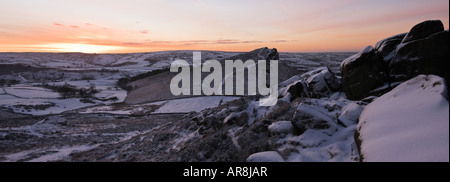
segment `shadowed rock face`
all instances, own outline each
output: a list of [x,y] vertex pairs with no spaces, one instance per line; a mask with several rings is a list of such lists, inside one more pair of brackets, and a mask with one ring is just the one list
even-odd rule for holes
[[419,40],[427,37],[435,33],[441,32],[444,31],[444,27],[441,21],[439,20],[427,20],[429,21],[425,21],[414,26],[409,32],[403,39],[401,43],[407,43],[415,40]]
[[378,42],[375,46],[375,49],[383,59],[383,61],[388,63],[395,55],[397,47],[401,42],[406,35],[408,33],[402,33],[382,40]]
[[349,99],[354,100],[359,100],[372,95],[378,96],[383,94],[390,90],[395,86],[420,74],[433,74],[445,78],[447,85],[449,78],[449,30],[445,31],[441,21],[437,20],[429,20],[418,24],[411,29],[408,33],[399,34],[385,39],[378,42],[374,48],[369,46],[359,53],[344,60],[341,65],[341,69],[343,89]]
[[383,85],[386,81],[385,74],[383,70],[383,66],[374,48],[368,45],[364,50],[357,54],[344,60],[341,65],[342,83],[343,89],[349,99],[353,100],[357,100],[362,99],[368,96],[370,91],[374,89]]
[[403,43],[399,45],[395,56],[389,64],[389,70],[390,80],[394,82],[397,81],[405,81],[414,77],[420,74],[434,74],[445,78],[448,84],[449,74],[449,30],[445,31],[439,32],[425,38]]

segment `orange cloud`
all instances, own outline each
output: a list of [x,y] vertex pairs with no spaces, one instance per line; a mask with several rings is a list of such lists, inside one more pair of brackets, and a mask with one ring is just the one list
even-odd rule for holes
[[53,25],[58,26],[63,26],[64,28],[65,25],[58,23],[53,23]]

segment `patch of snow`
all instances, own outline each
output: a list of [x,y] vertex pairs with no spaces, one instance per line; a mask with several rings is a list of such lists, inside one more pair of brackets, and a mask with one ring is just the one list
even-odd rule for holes
[[277,121],[279,122],[275,122],[270,125],[269,125],[268,129],[270,133],[279,134],[285,134],[292,133],[294,129],[293,125],[292,125],[291,121]]
[[45,105],[49,103],[44,99],[27,99],[17,98],[16,96],[8,95],[0,95],[0,106],[9,106],[11,107],[15,105],[25,105],[29,106],[40,105]]
[[250,101],[249,103],[248,101],[248,106],[246,111],[247,111],[249,117],[248,122],[249,127],[255,120],[255,119],[259,119],[263,117],[264,116],[266,112],[270,107],[261,106],[259,105],[259,101]]
[[233,119],[236,118],[237,118],[243,114],[243,112],[247,112],[246,111],[242,111],[240,112],[234,112],[229,115],[224,119],[223,123],[225,124],[229,123],[227,122]]
[[248,162],[284,162],[284,159],[277,153],[279,152],[273,151],[268,151],[264,152],[261,152],[250,155],[246,160]]
[[334,134],[330,136],[325,131],[319,130],[308,130],[303,134],[299,136],[290,138],[287,140],[291,143],[297,143],[301,146],[296,147],[297,152],[292,152],[285,161],[292,162],[354,162],[359,160],[358,152],[357,151],[353,136],[356,125],[352,125],[344,129],[339,130]]
[[129,105],[115,108],[117,107],[110,105],[97,106],[86,108],[80,111],[81,114],[98,113],[116,114],[125,115],[130,115],[138,112],[142,112],[149,108],[149,106],[160,106],[167,102],[165,101],[161,101],[159,102],[155,102],[143,104]]
[[170,150],[170,149],[178,151],[184,146],[185,146],[186,142],[187,142],[191,139],[199,135],[197,131],[195,131],[188,134],[186,132],[182,132],[178,134],[182,136],[179,138],[174,140],[174,143],[171,148],[168,148],[167,151],[168,153]]
[[298,144],[303,147],[309,147],[309,148],[318,146],[329,139],[331,137],[327,134],[325,133],[328,131],[316,130],[307,130],[302,135],[293,137],[288,139],[289,144],[290,143],[294,143]]
[[74,146],[59,148],[54,150],[50,150],[52,153],[40,156],[40,157],[33,159],[27,162],[41,162],[54,161],[62,159],[67,156],[68,156],[72,153],[86,151],[90,150],[99,146],[98,144],[94,145],[86,145]]
[[231,139],[235,147],[239,150],[241,150],[241,146],[239,145],[238,140],[238,138],[240,137],[236,136],[236,133],[242,129],[242,127],[237,127],[235,128],[229,129],[228,131],[228,135]]
[[361,55],[374,51],[374,48],[371,46],[367,46],[367,47],[358,53],[347,58],[348,59],[343,60],[340,66],[341,68],[347,66],[345,65],[349,64],[357,58],[362,56]]
[[449,103],[444,96],[447,92],[444,79],[437,76],[429,75],[430,76],[420,75],[412,79],[403,83],[366,106],[361,115],[358,127],[362,141],[361,148],[364,161],[443,161],[449,162]]
[[[35,115],[39,115],[58,114],[63,112],[77,109],[93,105],[95,104],[79,102],[81,100],[77,98],[61,99],[25,99],[17,98],[13,96],[9,95],[0,95],[0,106],[13,109],[14,112],[19,113]],[[28,109],[24,108],[26,106],[45,106],[47,107],[42,109],[38,108],[32,108]]]
[[339,115],[338,120],[342,122],[345,126],[348,126],[356,124],[358,120],[363,109],[363,107],[358,104],[354,102],[351,102],[342,109],[341,112],[340,117]]
[[113,110],[115,109],[111,106],[99,106],[95,107],[91,107],[84,110],[80,112],[81,114],[94,113],[102,113],[115,114],[130,115],[132,112],[132,110]]
[[[59,148],[44,148],[36,149],[25,151],[18,152],[13,154],[11,154],[4,156],[6,158],[5,162],[12,162],[21,160],[26,159],[27,162],[44,162],[61,160],[65,158],[70,156],[70,154],[80,152],[87,151],[98,147],[101,145],[111,144],[115,144],[129,140],[136,136],[148,133],[160,127],[156,127],[149,130],[141,131],[142,132],[134,131],[126,133],[114,133],[112,134],[104,133],[101,135],[118,135],[123,136],[119,140],[107,143],[101,143],[93,145],[84,145],[66,146]],[[39,156],[29,160],[30,156]]]
[[34,87],[30,86],[28,87],[8,87],[4,88],[4,91],[9,94],[21,98],[58,98],[60,97],[59,93],[54,92],[51,90],[40,87]]
[[102,91],[99,93],[95,94],[95,97],[99,98],[108,99],[116,97],[118,100],[114,102],[123,102],[125,99],[127,95],[127,92],[124,90],[116,90],[112,91],[106,90],[107,91]]
[[166,103],[153,113],[178,113],[199,112],[208,108],[213,108],[218,106],[220,102],[224,103],[235,100],[241,98],[239,97],[238,97],[216,96],[206,96],[202,97],[197,97],[180,99],[170,100],[166,102]]

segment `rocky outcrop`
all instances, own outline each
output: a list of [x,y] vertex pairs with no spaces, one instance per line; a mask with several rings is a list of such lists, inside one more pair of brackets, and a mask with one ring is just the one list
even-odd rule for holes
[[402,41],[404,37],[405,37],[407,33],[403,33],[401,34],[395,35],[382,40],[377,43],[376,42],[375,49],[382,58],[384,62],[389,63],[390,61],[395,55],[397,47]]
[[327,67],[323,67],[306,73],[301,76],[306,82],[308,86],[309,95],[316,98],[325,97],[329,96],[332,93],[337,91],[341,88],[341,84],[340,83],[333,72]]
[[[278,60],[278,83],[280,83],[290,78],[295,75],[297,75],[299,71],[283,62],[283,60],[279,60],[279,53],[275,47],[271,49],[267,47],[263,47],[263,48],[256,49],[249,52],[242,53],[231,57],[220,60],[218,61],[222,64],[222,68],[225,68],[225,60],[240,60],[244,62],[248,60],[253,60],[257,64],[259,60],[266,60],[266,73],[270,75],[270,60]],[[266,83],[270,83],[269,78],[267,75],[266,80],[267,78]],[[247,85],[244,87],[245,93],[247,93]],[[248,79],[246,75],[244,79],[245,79]],[[245,80],[246,85],[248,82]],[[223,72],[225,72],[224,69]],[[205,75],[206,77],[206,72]]]
[[[295,76],[285,82],[279,84],[284,93],[278,100],[276,105],[268,107],[258,105],[260,97],[247,97],[226,103],[216,108],[207,109],[199,113],[193,113],[185,118],[191,118],[199,128],[198,132],[202,139],[190,142],[174,156],[179,161],[271,161],[275,159],[279,161],[359,161],[356,147],[353,143],[353,133],[357,120],[354,116],[363,105],[359,106],[356,101],[352,106],[342,92],[331,91],[329,96],[318,98],[311,98],[304,96],[290,100],[291,93],[286,90],[296,90],[301,93],[310,93],[307,83],[308,78],[320,78],[324,80],[336,79],[330,76],[330,71],[326,67],[318,70],[314,70],[305,75]],[[331,85],[329,81],[323,81],[330,90],[334,90],[338,88]],[[342,116],[340,121],[337,116]],[[345,143],[342,147],[340,143]]]
[[348,98],[352,100],[359,100],[369,96],[369,92],[383,85],[387,80],[384,71],[382,63],[374,48],[371,46],[369,46],[357,54],[346,59],[341,63],[342,87]]
[[379,41],[373,49],[370,45],[357,54],[344,60],[341,65],[342,83],[343,89],[349,99],[354,100],[360,100],[369,96],[379,96],[387,92],[400,83],[410,79],[421,74],[432,74],[440,76],[446,79],[447,85],[449,78],[449,30],[445,31],[441,21],[437,20],[430,20],[418,24],[411,29],[408,33],[399,34]]
[[287,87],[287,92],[290,93],[291,97],[291,101],[297,98],[302,97],[309,97],[309,93],[307,89],[308,86],[307,85],[304,81],[298,81],[292,84]]
[[408,80],[420,74],[434,74],[445,78],[448,84],[449,74],[449,30],[443,31],[433,34],[422,39],[418,39],[400,44],[397,49],[395,57],[392,60],[389,65],[389,79],[393,82],[400,82]]
[[305,73],[299,76],[295,76],[289,79],[282,83],[280,83],[280,88],[287,84],[286,90],[283,90],[279,93],[283,96],[290,92],[291,101],[299,97],[304,98],[306,97],[319,98],[331,96],[330,95],[335,92],[340,91],[341,87],[341,83],[339,79],[335,75],[328,67],[322,67]]
[[429,20],[420,23],[414,26],[409,32],[403,39],[401,43],[407,43],[415,40],[419,40],[427,37],[433,34],[444,31],[444,27],[441,21],[439,20]]

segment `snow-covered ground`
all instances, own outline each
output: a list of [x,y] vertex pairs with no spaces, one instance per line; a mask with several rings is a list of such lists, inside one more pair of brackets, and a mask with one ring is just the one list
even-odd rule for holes
[[30,99],[36,98],[40,98],[47,99],[45,98],[52,99],[58,98],[61,96],[57,93],[51,90],[40,87],[28,86],[14,86],[12,87],[7,87],[3,88],[6,93],[10,95],[15,96],[19,98]]
[[162,105],[166,103],[166,101],[162,101],[158,102],[155,102],[143,104],[129,105],[116,106],[114,105],[105,105],[89,107],[84,109],[80,110],[80,113],[84,114],[93,113],[106,113],[110,114],[131,115],[150,114],[152,113],[158,108]]
[[[214,115],[223,115],[228,119],[219,121],[221,125],[236,122],[247,114],[248,118],[246,125],[228,129],[227,135],[236,147],[243,148],[239,136],[247,127],[269,115],[279,107],[260,107],[257,101],[250,101],[244,110],[238,110],[243,104],[223,108],[225,104],[241,102],[240,97],[216,96],[173,99],[141,104],[129,105],[121,102],[128,96],[126,91],[116,87],[116,83],[119,78],[133,76],[150,71],[168,67],[173,60],[180,58],[192,63],[192,51],[164,51],[160,52],[124,54],[38,53],[0,53],[0,64],[20,64],[34,66],[37,70],[16,70],[11,73],[0,74],[0,79],[15,80],[20,84],[4,84],[0,90],[0,106],[14,112],[35,115],[54,114],[46,117],[60,117],[53,123],[49,120],[35,121],[32,115],[18,127],[3,126],[0,130],[0,147],[9,151],[1,152],[0,161],[38,161],[73,160],[73,154],[92,151],[98,160],[131,160],[120,152],[126,151],[141,159],[145,159],[147,154],[166,154],[183,149],[194,141],[199,142],[202,137],[195,123],[188,116],[206,111],[210,108],[221,106],[224,112],[212,113]],[[342,93],[337,93],[331,97],[320,99],[306,99],[305,103],[312,108],[330,108],[320,111],[335,121],[335,130],[308,130],[300,135],[296,134],[287,120],[282,123],[275,124],[268,129],[278,134],[275,150],[253,155],[248,161],[264,161],[268,156],[275,161],[357,161],[357,155],[353,139],[353,132],[356,126],[355,116],[360,112],[358,104],[346,100]],[[352,53],[280,53],[280,58],[301,72],[307,72],[317,67],[328,66],[334,71],[338,71],[340,61]],[[44,84],[54,86],[71,85],[77,88],[94,88],[100,91],[89,102],[76,98],[61,99],[59,94],[42,86]],[[234,56],[240,53],[210,51],[202,51],[202,60],[215,59],[219,60]],[[338,125],[338,116],[342,116],[345,126]],[[162,127],[159,131],[143,136],[148,131]],[[280,98],[279,102],[289,102],[290,96]],[[291,80],[279,87],[287,87]],[[25,139],[25,144],[14,138]],[[106,158],[99,157],[107,152]],[[107,100],[116,97],[117,101]],[[83,154],[82,158],[92,156]],[[125,117],[121,115],[129,115],[134,117]],[[145,155],[139,152],[146,150]],[[135,148],[141,144],[143,148]],[[172,123],[168,124],[169,116]],[[145,126],[144,130],[138,123]],[[287,89],[281,95],[285,96]],[[298,76],[292,80],[299,80]],[[283,154],[281,158],[277,153]],[[183,120],[183,125],[178,124]],[[169,159],[175,161],[179,159]]]
[[161,114],[180,113],[199,112],[205,109],[210,108],[216,107],[220,105],[240,98],[241,97],[215,96],[207,96],[209,97],[202,96],[204,97],[199,97],[176,99],[164,101],[154,102],[143,104],[139,104],[124,106],[116,106],[112,105],[108,106],[98,106],[86,108],[81,110],[80,113],[103,113],[116,114],[129,115],[152,114]]
[[[78,88],[89,88],[92,83],[97,83],[99,86],[95,88],[101,92],[94,95],[96,97],[100,99],[107,99],[115,97],[118,99],[114,101],[110,100],[101,101],[99,100],[91,99],[92,103],[82,101],[82,99],[76,98],[61,99],[60,94],[49,89],[35,86],[29,83],[16,85],[11,87],[3,87],[2,92],[0,95],[0,107],[12,109],[14,112],[35,115],[59,114],[60,113],[98,104],[109,104],[117,102],[122,102],[126,97],[126,91],[124,90],[114,88],[115,82],[108,80],[98,80],[94,81],[74,81],[69,83]],[[64,85],[64,82],[50,83],[53,85]]]
[[[127,92],[121,89],[116,86],[117,80],[123,77],[133,76],[150,71],[169,67],[171,62],[176,59],[183,59],[192,63],[192,51],[162,51],[160,52],[120,54],[94,54],[72,53],[0,53],[0,64],[20,64],[24,66],[12,66],[13,70],[8,74],[7,69],[5,74],[0,73],[0,79],[8,80],[0,90],[1,99],[0,102],[0,107],[9,108],[15,112],[36,115],[54,114],[81,108],[86,106],[110,104],[118,102],[123,102],[127,96]],[[56,92],[42,87],[43,83],[52,86],[61,86],[68,84],[78,88],[83,88],[87,89],[93,86],[100,92],[93,95],[100,100],[91,99],[92,103],[84,103],[77,99],[59,99],[60,95]],[[197,99],[190,99],[200,105],[191,106],[183,105],[182,101],[170,101],[168,106],[164,107],[156,113],[173,112],[198,111],[219,104],[215,99],[209,100],[213,103],[198,103]],[[220,59],[230,57],[240,53],[235,52],[203,51],[202,56],[202,60],[213,59]],[[130,113],[130,111],[107,111],[103,108],[98,110],[115,113]],[[10,80],[17,80],[19,84],[10,85],[6,84]],[[167,109],[175,105],[179,105],[178,109]],[[30,68],[25,66],[31,66],[38,70],[27,70]],[[23,106],[37,106],[40,108],[26,107]],[[110,98],[118,98],[113,100]]]
[[432,75],[428,76],[420,75],[402,84],[393,90],[377,99],[365,108],[360,117],[360,121],[358,128],[360,134],[362,155],[365,161],[434,161],[449,162],[449,102],[444,96],[447,92],[444,79]]
[[89,106],[95,105],[91,103],[85,103],[81,102],[79,98],[57,99],[27,99],[19,98],[9,95],[0,95],[0,104],[2,107],[12,109],[14,112],[19,113],[35,115],[39,115],[58,114],[67,111],[69,111]]
[[[142,53],[114,54],[95,54],[73,53],[0,53],[0,64],[22,64],[40,68],[54,68],[66,70],[80,70],[80,71],[105,69],[106,70],[115,70],[120,69],[121,72],[128,74],[132,76],[142,73],[157,69],[170,66],[170,63],[175,59],[183,59],[192,62],[192,51],[184,50],[182,51],[166,51]],[[233,56],[240,53],[235,52],[207,51],[203,51],[202,58],[204,60],[216,58],[225,58]]]

